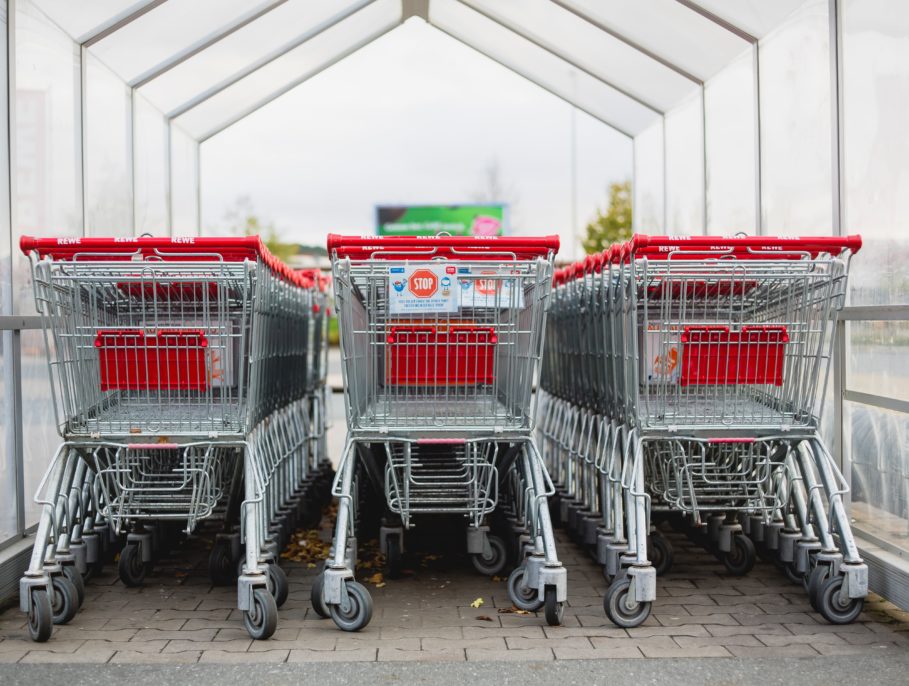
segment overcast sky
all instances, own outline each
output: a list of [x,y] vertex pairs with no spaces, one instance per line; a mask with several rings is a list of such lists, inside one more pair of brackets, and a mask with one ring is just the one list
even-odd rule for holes
[[[570,105],[416,18],[410,21],[201,145],[203,228],[208,232],[224,228],[225,216],[240,196],[248,195],[259,217],[274,223],[284,239],[321,244],[328,232],[373,233],[375,204],[468,203],[484,188],[484,169],[496,163],[512,209],[512,224],[517,232],[535,234],[557,232],[563,237],[563,256],[570,257],[571,216]],[[581,112],[577,112],[578,223],[582,227],[606,201],[608,184],[631,177],[632,149],[629,139]]]

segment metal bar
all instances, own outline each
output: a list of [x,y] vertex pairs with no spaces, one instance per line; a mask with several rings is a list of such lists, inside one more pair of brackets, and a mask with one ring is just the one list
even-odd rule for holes
[[172,129],[173,123],[169,120],[165,119],[166,133],[166,141],[165,145],[166,157],[165,174],[166,172],[166,191],[167,227],[168,235],[173,235],[173,191],[172,187],[173,183],[172,164],[173,160],[172,151]]
[[7,339],[11,339],[11,379],[13,402],[13,415],[12,422],[14,427],[13,454],[15,464],[17,532],[23,533],[26,527],[25,498],[24,439],[24,425],[22,395],[21,336],[21,332],[14,330]]
[[759,39],[745,30],[724,19],[702,7],[692,0],[675,0],[680,4],[693,11],[737,36],[753,44],[758,42]]
[[756,42],[752,45],[754,89],[754,113],[755,119],[754,128],[755,138],[754,142],[755,146],[755,231],[757,235],[763,235],[762,198],[762,159],[761,112],[760,63],[760,44]]
[[265,15],[286,2],[288,0],[271,0],[254,8],[227,25],[223,26],[181,51],[148,70],[131,81],[128,85],[133,88],[140,88],[184,62]]
[[709,223],[708,216],[709,203],[708,202],[708,161],[707,128],[706,91],[703,85],[700,87],[701,103],[702,127],[702,209],[703,216],[702,221],[702,233],[707,236]]
[[456,0],[462,5],[469,8],[488,20],[522,38],[537,47],[560,59],[574,68],[629,98],[657,114],[665,114],[664,110],[627,90],[618,86],[563,54],[558,50],[539,40],[527,32],[509,24],[484,10],[475,6],[468,0]]
[[376,0],[363,0],[343,10],[329,20],[308,30],[290,42],[285,44],[222,81],[192,98],[167,114],[167,119],[174,119],[194,108],[218,94],[244,78],[255,72],[322,33],[337,25],[374,2]]
[[80,37],[79,41],[83,47],[87,48],[93,45],[126,26],[157,7],[163,4],[167,0],[151,0],[136,9],[124,15],[120,15],[105,24],[101,25],[85,36]]
[[563,0],[549,0],[553,3],[607,34],[620,41],[632,48],[698,85],[703,85],[703,80],[672,61],[650,50],[616,30],[594,18]]
[[849,306],[842,309],[838,315],[839,319],[849,321],[909,321],[909,305],[872,305],[868,306]]
[[568,97],[543,84],[539,81],[525,72],[487,53],[461,37],[435,24],[431,23],[434,28],[496,63],[523,78],[556,97],[622,134],[633,139],[635,135],[621,127],[573,101]]
[[0,331],[13,330],[11,331],[24,330],[38,330],[42,328],[42,324],[41,317],[37,315],[0,315]]
[[849,390],[848,389],[843,392],[844,400],[872,406],[896,412],[905,413],[909,414],[909,401],[906,401],[879,395]]
[[272,101],[337,63],[396,28],[399,24],[391,25],[363,41],[358,42],[327,62],[301,76],[236,114],[231,116],[228,120],[207,132],[198,139],[199,146],[206,141]]
[[831,120],[832,204],[832,220],[833,230],[836,235],[842,235],[845,208],[844,204],[843,103],[842,42],[840,7],[839,0],[828,0],[828,18],[830,37]]

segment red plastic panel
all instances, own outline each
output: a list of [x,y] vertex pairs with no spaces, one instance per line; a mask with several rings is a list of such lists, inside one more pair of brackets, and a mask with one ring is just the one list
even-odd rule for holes
[[204,332],[196,330],[162,330],[152,335],[140,331],[102,330],[97,332],[95,346],[99,352],[101,390],[178,390],[203,391],[208,388],[209,382],[206,366],[206,353],[208,342]]
[[785,326],[748,326],[732,332],[727,326],[687,326],[681,336],[682,348],[682,365],[679,385],[735,385],[758,384],[782,385],[786,343],[790,340]]
[[492,328],[462,327],[435,328],[430,326],[393,327],[386,340],[386,384],[404,386],[458,386],[491,384],[494,380],[494,360],[497,337]]

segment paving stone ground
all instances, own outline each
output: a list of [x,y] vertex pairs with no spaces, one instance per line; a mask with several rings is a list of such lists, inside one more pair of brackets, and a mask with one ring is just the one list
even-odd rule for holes
[[[309,593],[315,570],[302,563],[282,561],[290,582],[290,597],[280,612],[279,627],[272,640],[252,642],[243,628],[233,588],[211,587],[205,574],[207,543],[201,539],[187,541],[158,564],[142,589],[128,589],[120,583],[113,568],[88,583],[85,605],[70,625],[57,627],[49,642],[37,645],[28,639],[23,616],[15,606],[0,613],[0,663],[218,663],[394,661],[542,661],[608,658],[765,657],[872,654],[909,649],[909,614],[872,595],[857,623],[846,626],[830,626],[812,610],[804,593],[769,564],[761,563],[745,578],[730,577],[714,557],[690,544],[682,535],[670,534],[676,557],[673,571],[661,579],[652,615],[643,626],[628,631],[614,627],[602,611],[602,598],[606,585],[599,569],[583,551],[559,534],[560,557],[569,570],[569,599],[563,627],[547,627],[542,616],[510,614],[505,582],[478,576],[463,556],[455,554],[436,559],[411,559],[412,574],[379,587],[369,583],[375,602],[374,619],[364,631],[350,635],[337,630],[331,621],[319,619],[310,606]],[[484,599],[481,608],[470,607],[477,598]]]

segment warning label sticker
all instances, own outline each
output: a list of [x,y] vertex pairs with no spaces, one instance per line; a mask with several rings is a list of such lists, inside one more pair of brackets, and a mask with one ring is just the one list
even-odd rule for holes
[[389,310],[390,314],[428,313],[452,313],[457,311],[454,269],[444,265],[414,267],[389,267],[388,286]]

